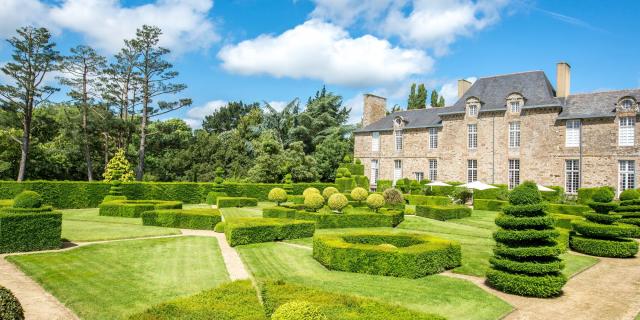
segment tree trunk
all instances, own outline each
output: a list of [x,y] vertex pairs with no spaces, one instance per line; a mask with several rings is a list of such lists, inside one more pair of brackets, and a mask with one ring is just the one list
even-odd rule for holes
[[87,173],[88,181],[93,181],[93,169],[91,156],[91,152],[89,144],[89,139],[87,131],[87,124],[88,120],[87,109],[86,103],[83,107],[82,123],[83,139],[83,147],[84,155],[87,167]]
[[17,181],[20,182],[24,181],[26,173],[26,168],[27,164],[30,145],[31,116],[32,110],[29,106],[32,102],[27,102],[27,106],[25,108],[23,127],[23,131],[21,149],[21,158],[19,167],[19,171]]
[[136,172],[136,181],[142,181],[144,173],[145,150],[146,140],[146,127],[148,119],[147,107],[144,105],[143,110],[141,125],[140,143],[138,155],[139,159],[138,160],[138,164]]

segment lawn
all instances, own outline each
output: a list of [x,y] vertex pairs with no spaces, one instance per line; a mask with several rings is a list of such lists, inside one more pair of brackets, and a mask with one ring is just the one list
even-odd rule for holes
[[143,226],[140,218],[130,218],[99,216],[97,207],[90,209],[75,209],[61,210],[63,214],[62,237],[67,240],[81,242],[107,240],[146,237],[153,236],[181,234],[178,229],[167,228],[148,226]]
[[8,260],[16,264],[27,274],[38,282],[83,319],[122,319],[133,313],[140,312],[156,304],[179,297],[192,294],[215,287],[229,279],[216,239],[201,237],[177,237],[173,238],[145,239],[98,244],[94,244],[63,252],[8,256]]
[[268,202],[259,202],[258,207],[252,207],[230,208],[221,208],[220,210],[225,219],[239,218],[246,217],[262,217],[262,208],[275,205],[274,203]]

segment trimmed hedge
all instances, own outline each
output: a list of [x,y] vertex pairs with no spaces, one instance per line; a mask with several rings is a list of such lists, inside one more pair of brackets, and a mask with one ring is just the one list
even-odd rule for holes
[[397,233],[385,231],[376,232],[364,232],[346,233],[338,235],[315,235],[313,241],[313,257],[327,268],[334,270],[390,276],[413,278],[417,278],[436,273],[459,266],[461,262],[461,246],[456,242],[418,233]]
[[356,187],[356,182],[354,178],[352,177],[343,177],[341,178],[336,178],[336,188],[341,192],[349,192]]
[[592,200],[593,195],[601,188],[607,188],[614,192],[614,188],[610,187],[606,186],[608,187],[602,187],[584,188],[580,188],[578,189],[578,193],[577,202],[580,204],[584,204],[585,205]]
[[56,211],[24,213],[8,213],[4,211],[0,213],[0,253],[4,253],[34,251],[57,249],[61,247],[62,214]]
[[352,209],[345,209],[345,213],[337,214],[324,209],[317,212],[312,212],[281,207],[263,208],[263,217],[268,218],[284,218],[301,220],[314,221],[317,229],[336,228],[356,228],[379,227],[394,227],[404,221],[404,211],[392,210],[383,208],[377,213],[362,208]]
[[[548,297],[558,295],[562,290],[562,288],[566,282],[566,277],[559,273],[549,273],[542,275],[538,275],[514,273],[510,273],[499,270],[489,270],[487,273],[487,281],[495,288],[503,292],[525,296],[542,297]],[[532,269],[528,269],[530,273]]]
[[390,180],[378,180],[376,186],[376,191],[378,192],[382,192],[387,189],[392,188],[393,184],[394,183]]
[[217,208],[240,207],[253,207],[258,205],[258,201],[256,198],[242,197],[217,197]]
[[583,237],[574,234],[570,239],[570,245],[573,250],[590,255],[603,257],[624,258],[634,257],[639,249],[638,244],[635,240],[629,239],[595,239]]
[[237,218],[227,220],[225,226],[225,235],[230,245],[233,246],[248,244],[283,240],[309,237],[313,236],[315,229],[315,223],[308,221],[286,219],[260,218]]
[[0,287],[0,319],[7,320],[21,320],[25,319],[23,309],[20,303],[10,290],[1,286]]
[[143,225],[189,229],[214,230],[214,228],[222,219],[220,211],[216,209],[200,208],[193,209],[175,210],[176,209],[147,211],[142,213],[142,219]]
[[213,191],[208,193],[206,199],[206,203],[210,205],[216,205],[217,203],[217,198],[220,197],[227,197],[228,195],[224,192]]
[[271,207],[263,208],[263,217],[266,218],[275,218],[292,219],[296,219],[296,214],[297,210],[296,209],[277,206],[273,206],[275,207]]
[[429,205],[446,206],[452,204],[451,198],[443,196],[435,196],[413,195],[404,195],[404,198],[407,203],[413,205]]
[[167,209],[182,209],[182,203],[178,201],[143,200],[114,200],[112,201],[106,202],[99,205],[99,215],[104,216],[113,216],[135,218],[140,217],[143,212],[147,211]]
[[576,205],[562,204],[548,203],[546,207],[548,213],[555,214],[561,214],[574,215],[583,216],[587,212],[592,211],[589,207],[585,205]]
[[468,207],[460,205],[442,206],[432,206],[416,205],[416,215],[422,217],[434,219],[443,221],[451,219],[457,219],[471,216],[472,209]]
[[506,201],[508,196],[509,191],[507,185],[495,185],[499,188],[494,188],[482,190],[474,190],[474,201],[478,199],[499,200]]
[[504,206],[508,205],[508,201],[497,200],[485,199],[478,199],[474,198],[473,203],[474,210],[498,211],[501,211]]
[[13,206],[13,200],[11,199],[0,199],[0,208],[6,207],[10,207]]

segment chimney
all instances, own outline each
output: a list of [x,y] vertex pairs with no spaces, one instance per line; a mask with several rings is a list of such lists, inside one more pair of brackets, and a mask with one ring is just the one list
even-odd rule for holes
[[377,96],[372,94],[364,94],[364,106],[362,122],[362,127],[365,127],[385,117],[386,115],[386,98]]
[[557,65],[557,70],[556,93],[556,97],[563,98],[567,98],[570,94],[570,73],[571,67],[568,63],[564,62],[558,62]]
[[460,79],[459,81],[458,79],[458,98],[462,98],[462,97],[471,86],[471,82],[468,81],[464,79]]

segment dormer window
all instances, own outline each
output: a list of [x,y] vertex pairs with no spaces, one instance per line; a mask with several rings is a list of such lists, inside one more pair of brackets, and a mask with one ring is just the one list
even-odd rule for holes
[[472,97],[468,99],[467,98],[466,106],[467,110],[467,114],[470,116],[477,116],[479,111],[480,106],[480,102],[477,98]]
[[469,108],[469,115],[472,116],[477,116],[478,112],[478,106],[476,105],[470,105]]
[[394,121],[396,126],[398,126],[398,127],[402,126],[403,122],[403,121],[402,117],[396,117]]
[[506,104],[509,111],[510,112],[519,114],[521,111],[521,109],[524,104],[524,99],[521,94],[515,93],[510,94],[507,98]]
[[629,97],[625,97],[620,100],[618,104],[618,109],[619,107],[620,111],[633,111],[636,106],[636,102],[633,98]]

